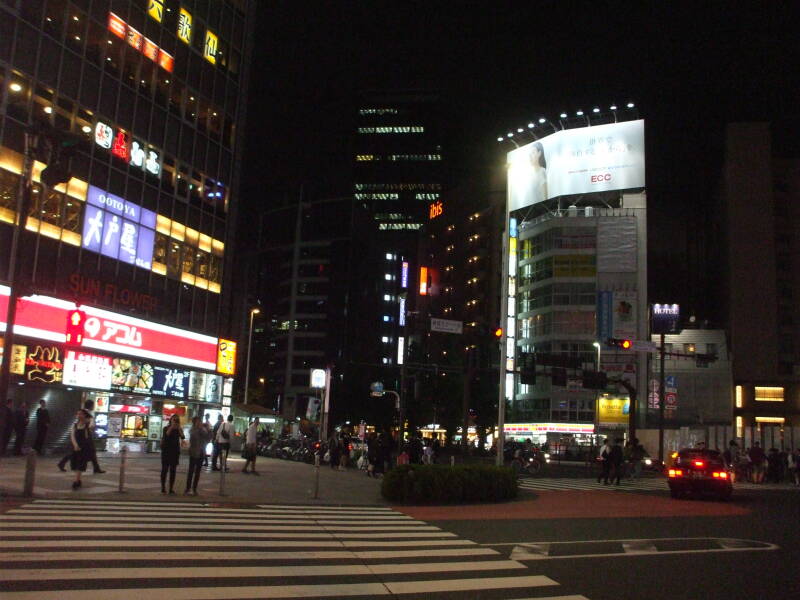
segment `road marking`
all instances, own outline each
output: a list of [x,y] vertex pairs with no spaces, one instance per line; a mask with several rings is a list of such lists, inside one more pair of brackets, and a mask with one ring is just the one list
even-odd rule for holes
[[[154,502],[98,501],[67,500],[53,499],[38,499],[33,501],[33,506],[39,506],[49,504],[64,506],[73,505],[79,507],[91,506],[102,507],[114,506],[135,508],[148,507],[157,507],[167,510],[180,510],[180,507],[213,509],[220,511],[232,511],[259,512],[255,509],[242,509],[213,506],[218,503],[208,503],[200,504],[196,502]],[[290,511],[303,513],[307,511],[363,512],[394,513],[390,507],[359,506],[350,506],[302,505],[285,506],[275,505],[256,505],[259,510],[284,512]]]
[[[312,547],[316,546],[325,547],[377,547],[390,545],[395,547],[406,546],[420,546],[473,545],[477,542],[463,539],[433,540],[421,539],[423,540],[394,540],[390,541],[352,540],[274,540],[269,544],[274,547]],[[109,547],[124,546],[128,547],[177,546],[186,546],[187,540],[174,539],[147,541],[149,540],[110,540],[106,539],[83,542],[94,547]],[[32,548],[69,547],[75,544],[69,540],[36,540],[32,541],[6,540],[2,543],[4,548]],[[209,540],[202,545],[206,547],[230,547],[263,546],[264,540]]]
[[[375,522],[392,522],[413,520],[404,514],[380,515],[331,515],[325,514],[317,515],[313,513],[291,514],[264,513],[253,511],[224,512],[212,509],[193,511],[181,510],[180,515],[195,515],[200,517],[211,516],[233,516],[255,518],[264,521],[270,521],[283,518],[295,518],[334,519],[356,522],[367,518]],[[79,508],[62,510],[53,509],[45,510],[17,509],[8,510],[7,514],[20,514],[55,517],[84,516],[88,510]],[[122,511],[111,508],[109,509],[92,509],[91,513],[98,516],[113,515],[139,517],[145,515],[149,517],[170,517],[175,515],[178,511],[136,511],[128,510]]]
[[165,567],[126,567],[104,568],[93,567],[81,568],[32,569],[5,569],[0,575],[1,581],[99,579],[145,579],[149,578],[162,579],[258,577],[294,577],[393,574],[432,572],[448,572],[490,570],[527,569],[522,563],[512,560],[428,563],[372,564],[314,565],[311,571],[308,565],[267,567],[261,566],[243,567],[227,566],[210,576],[208,567]]
[[116,537],[179,538],[202,537],[200,538],[228,537],[260,539],[364,539],[379,538],[384,539],[407,538],[454,538],[459,536],[450,532],[420,532],[414,531],[371,533],[303,533],[284,532],[262,533],[216,531],[129,531],[121,532],[115,529],[109,530],[97,530],[93,529],[88,531],[84,530],[80,531],[11,531],[5,530],[0,540],[4,540],[10,537],[29,537],[38,539],[50,537],[64,537],[65,533],[74,538],[79,538],[103,536]]
[[[778,546],[768,542],[723,538],[694,537],[696,538],[668,538],[609,540],[581,540],[562,542],[508,543],[485,544],[495,546],[513,546],[508,558],[521,561],[569,559],[579,558],[656,555],[722,552],[761,551],[778,550]],[[658,549],[659,542],[686,542],[691,543],[704,542],[717,547],[676,549]],[[583,552],[551,555],[556,548],[564,548],[572,545],[605,545],[596,552]],[[608,551],[608,544],[619,544],[620,552]]]
[[[319,532],[321,528],[317,525],[246,525],[210,524],[205,521],[199,522],[195,521],[197,530],[221,530],[238,532],[243,531],[302,531]],[[324,530],[330,532],[351,532],[356,533],[361,531],[374,532],[389,532],[401,530],[405,532],[426,531],[441,531],[441,528],[428,525],[408,525],[404,524],[400,526],[396,525],[390,526],[382,525],[374,526],[362,525],[340,526],[326,526]],[[23,528],[32,529],[56,529],[60,530],[79,529],[86,529],[87,524],[71,521],[67,523],[61,523],[30,521],[15,521],[7,523],[0,521],[0,530],[12,535],[14,530]],[[149,529],[164,530],[164,523],[123,523],[115,526],[115,535],[125,530],[144,530]]]
[[[228,519],[210,516],[206,518],[200,517],[182,518],[169,517],[168,524],[191,524],[196,525],[201,524],[238,524],[267,523],[277,525],[307,525],[310,519],[280,519],[276,520],[259,518],[241,519]],[[106,522],[117,522],[122,519],[123,515],[116,517],[97,517],[85,516],[70,516],[68,521],[73,522],[95,523]],[[333,519],[313,519],[318,525],[350,525],[354,521]],[[6,514],[2,516],[2,521],[12,522],[30,520],[34,515]],[[408,521],[391,522],[391,525],[402,526],[410,526],[424,524],[424,521],[414,520],[406,520]],[[48,520],[57,523],[63,522],[65,518],[54,515],[41,517],[40,521]],[[387,525],[384,520],[381,525]],[[202,521],[197,520],[202,518]]]
[[558,586],[557,582],[545,576],[535,575],[533,576],[509,577],[497,577],[482,579],[463,579],[399,582],[383,582],[391,594],[428,593],[482,590],[508,588],[521,588],[551,586]]
[[[288,552],[284,551],[266,552],[231,552],[225,555],[227,560],[263,560],[267,561],[290,560],[353,559],[367,560],[378,559],[439,557],[495,556],[501,553],[491,548],[471,547],[473,548],[457,548],[422,550],[322,551],[304,551]],[[34,551],[0,554],[0,562],[34,562],[39,563],[49,561],[88,561],[93,563],[100,561],[135,560],[152,561],[175,560],[220,560],[219,552],[203,551],[146,552],[142,551],[110,551],[98,552],[73,550],[68,552],[50,552],[42,553]]]

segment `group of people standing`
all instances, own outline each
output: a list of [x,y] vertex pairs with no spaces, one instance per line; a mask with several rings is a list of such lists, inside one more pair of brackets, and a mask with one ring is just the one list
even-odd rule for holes
[[[2,437],[0,441],[0,454],[5,454],[13,434],[15,438],[13,449],[14,455],[21,455],[30,419],[27,401],[22,401],[14,409],[13,400],[8,399],[4,408]],[[50,417],[45,400],[40,400],[35,415],[36,437],[32,448],[41,456],[50,425]]]
[[623,439],[617,437],[612,444],[609,439],[605,439],[598,455],[598,459],[601,469],[597,479],[598,484],[602,480],[604,484],[608,485],[610,481],[620,486],[621,479],[625,476],[626,463],[630,465],[629,478],[638,478],[641,474],[643,461],[646,456],[646,451],[637,438],[631,440],[622,447]]
[[781,483],[788,478],[794,480],[795,485],[800,486],[800,449],[789,451],[770,448],[769,452],[765,452],[758,441],[754,442],[753,446],[742,451],[735,440],[731,440],[723,455],[725,462],[739,480],[748,480],[753,483]]

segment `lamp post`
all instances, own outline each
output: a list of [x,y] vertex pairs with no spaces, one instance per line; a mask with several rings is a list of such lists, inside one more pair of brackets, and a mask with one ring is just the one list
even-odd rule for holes
[[249,380],[250,372],[250,362],[252,342],[253,321],[255,315],[260,313],[260,309],[256,308],[250,309],[249,331],[246,364],[245,386],[243,403],[247,405],[248,401]]
[[[599,427],[599,405],[598,407],[599,390],[596,388],[595,393],[594,414],[595,430],[594,435],[596,439]],[[592,345],[596,348],[597,352],[596,371],[598,374],[601,370],[601,345],[598,341],[594,341]]]

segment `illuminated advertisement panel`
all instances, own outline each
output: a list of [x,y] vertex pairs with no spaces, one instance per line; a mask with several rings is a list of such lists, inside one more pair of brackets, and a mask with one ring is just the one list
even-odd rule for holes
[[[74,350],[67,350],[65,354],[63,380],[64,385],[108,390],[111,386],[112,374],[112,361],[110,357],[91,354]],[[100,404],[96,402],[95,407],[96,411],[102,410]]]
[[155,213],[98,188],[94,186],[89,186],[84,214],[82,234],[82,248],[149,270],[151,266],[155,239],[155,229],[156,217]]
[[645,169],[644,120],[638,120],[559,131],[507,153],[509,210],[512,211],[560,196],[645,187]]
[[[211,371],[216,369],[217,348],[218,338],[84,305],[80,308],[86,313],[85,334],[82,346],[87,349],[119,354],[144,359]],[[46,296],[34,295],[18,298],[17,303],[17,314],[14,328],[15,334],[64,344],[67,314],[76,307],[73,302]],[[0,315],[7,308],[8,297],[0,286]],[[159,378],[158,368],[154,368],[153,379],[155,388]],[[0,323],[0,330],[5,330],[5,323]],[[184,387],[188,387],[188,375]]]

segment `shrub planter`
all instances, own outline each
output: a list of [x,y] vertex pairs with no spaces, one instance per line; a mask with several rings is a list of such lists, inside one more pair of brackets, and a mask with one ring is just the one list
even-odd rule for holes
[[384,498],[392,502],[418,504],[443,504],[493,502],[505,501],[516,497],[518,492],[517,477],[511,468],[477,464],[452,466],[438,465],[418,465],[402,465],[388,472],[383,478],[381,491]]

